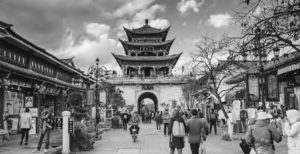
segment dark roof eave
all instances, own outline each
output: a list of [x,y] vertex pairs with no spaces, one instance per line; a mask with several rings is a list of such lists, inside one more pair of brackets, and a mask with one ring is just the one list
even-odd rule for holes
[[159,31],[155,32],[148,33],[136,32],[133,30],[131,30],[123,26],[123,28],[126,32],[128,35],[128,33],[137,34],[143,35],[146,34],[155,34],[162,33],[166,32],[166,36],[171,26],[169,26],[166,28]]
[[61,60],[51,54],[47,52],[43,49],[35,45],[22,37],[14,32],[14,31],[10,29],[8,31],[11,36],[9,36],[1,37],[5,40],[8,39],[11,39],[6,41],[15,41],[15,43],[17,43],[21,45],[20,47],[23,46],[28,49],[34,51],[39,54],[48,58],[54,63],[58,63],[66,69],[67,69],[71,72],[81,74],[83,73],[79,71],[79,70],[70,66],[66,64]]
[[[129,61],[162,61],[171,60],[175,60],[177,61],[182,54],[182,53],[177,54],[173,55],[169,55],[168,57],[164,56],[164,57],[157,56],[153,56],[152,59],[149,59],[149,56],[137,56],[133,57],[129,56],[117,55],[113,53],[112,53],[115,58],[115,60],[116,58],[118,62],[118,60]],[[160,58],[162,59],[159,59]]]
[[56,78],[52,78],[45,75],[40,74],[31,70],[30,70],[16,66],[12,65],[13,64],[6,63],[2,61],[0,61],[0,66],[7,69],[12,70],[13,70],[12,73],[15,71],[30,77],[35,79],[38,80],[45,80],[53,84],[57,84],[63,86],[69,87],[70,88],[83,90],[83,88],[80,88],[73,85],[57,79]]

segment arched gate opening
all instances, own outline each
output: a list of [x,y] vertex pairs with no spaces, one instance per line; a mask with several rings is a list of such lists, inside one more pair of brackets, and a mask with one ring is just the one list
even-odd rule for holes
[[[150,92],[146,92],[142,94],[141,94],[138,99],[137,106],[138,104],[137,108],[138,106],[138,112],[141,113],[143,109],[147,106],[147,107],[149,110],[154,110],[154,112],[158,111],[158,100],[155,94],[154,94]],[[151,103],[151,101],[148,101],[150,100],[148,99],[152,100],[153,104],[153,109],[152,108],[150,103],[150,105],[144,103],[149,103],[149,102]]]

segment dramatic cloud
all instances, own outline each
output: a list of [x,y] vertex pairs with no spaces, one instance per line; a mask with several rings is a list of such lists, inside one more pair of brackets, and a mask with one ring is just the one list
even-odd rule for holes
[[83,27],[83,21],[88,22],[98,18],[101,11],[100,2],[89,0],[79,0],[81,1],[73,0],[39,0],[35,1],[29,0],[0,0],[0,14],[3,21],[14,25],[14,29],[19,33],[26,38],[30,38],[31,41],[38,45],[47,49],[56,49],[60,47],[62,41],[61,39],[67,27],[74,31],[81,32]]
[[218,14],[210,15],[210,18],[208,19],[208,23],[216,28],[219,28],[228,26],[230,24],[232,17],[230,14],[226,13],[224,14]]
[[165,28],[169,26],[170,24],[168,20],[166,19],[157,17],[158,12],[159,13],[162,13],[166,11],[166,6],[161,5],[157,4],[152,4],[137,12],[128,19],[122,19],[118,20],[118,24],[119,30],[117,34],[118,37],[123,39],[127,38],[125,37],[125,33],[123,29],[123,26],[130,29],[134,28],[138,28],[144,25],[145,23],[145,19],[149,19],[149,24],[154,27],[157,28]]
[[114,17],[123,17],[127,15],[131,16],[140,11],[145,9],[155,1],[153,0],[131,0],[129,1],[122,5],[122,6],[112,13],[110,14]]
[[[119,43],[115,40],[109,37],[110,31],[111,31],[111,27],[107,25],[103,24],[95,23],[85,23],[85,31],[81,34],[77,36],[73,36],[73,32],[69,31],[66,33],[66,37],[64,39],[65,44],[59,49],[55,52],[55,56],[68,58],[69,57],[75,56],[76,65],[80,66],[82,70],[86,71],[87,69],[95,63],[94,60],[99,57],[101,65],[105,65],[109,68],[118,69],[118,65],[111,54],[112,52],[121,51],[121,47]],[[80,38],[80,43],[77,42],[79,36]]]
[[184,15],[188,13],[187,12],[191,10],[191,11],[198,12],[199,12],[199,8],[204,4],[205,0],[201,0],[200,2],[197,2],[197,0],[181,0],[177,5],[177,9],[180,13]]

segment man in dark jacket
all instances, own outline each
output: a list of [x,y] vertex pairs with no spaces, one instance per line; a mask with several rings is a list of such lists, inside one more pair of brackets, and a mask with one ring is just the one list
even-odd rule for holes
[[187,130],[189,134],[188,138],[189,144],[190,142],[190,147],[192,154],[199,154],[199,151],[200,143],[204,141],[206,137],[206,132],[208,132],[208,126],[209,128],[207,121],[204,119],[199,119],[197,115],[198,115],[198,113],[196,109],[193,109],[191,112],[192,116],[190,120],[188,120],[187,125]]
[[212,130],[212,126],[213,128],[214,126],[215,134],[217,134],[217,127],[216,126],[218,117],[217,112],[216,114],[213,108],[210,115],[210,134]]
[[240,118],[242,126],[242,128],[243,130],[241,131],[245,132],[247,130],[246,126],[246,122],[248,118],[248,114],[246,110],[244,109],[243,108],[240,112]]
[[121,117],[123,122],[123,126],[124,130],[127,130],[127,125],[130,118],[130,115],[129,115],[127,110],[126,109],[125,113],[123,113]]

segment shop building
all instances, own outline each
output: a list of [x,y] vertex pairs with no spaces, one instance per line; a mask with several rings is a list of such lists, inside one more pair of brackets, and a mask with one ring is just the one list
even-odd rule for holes
[[284,54],[280,57],[279,56],[279,60],[273,61],[267,64],[264,68],[265,87],[266,95],[266,101],[275,104],[280,105],[284,105],[286,109],[298,109],[299,111],[300,105],[299,107],[300,93],[300,53],[298,52],[292,52],[294,53]]
[[[65,108],[65,103],[68,93],[75,91],[81,91],[87,99],[87,91],[95,81],[74,66],[73,59],[59,59],[41,48],[30,42],[12,30],[12,25],[0,21],[0,79],[1,83],[0,94],[0,119],[2,128],[7,127],[11,133],[18,131],[18,126],[19,114],[23,111],[25,107],[29,107],[34,119],[33,125],[37,126],[39,124],[40,118],[39,120],[40,111],[45,105],[49,105],[54,114],[55,117],[60,117],[62,112]],[[38,131],[38,127],[34,127],[31,133],[34,134]],[[88,103],[86,100],[84,104]]]

